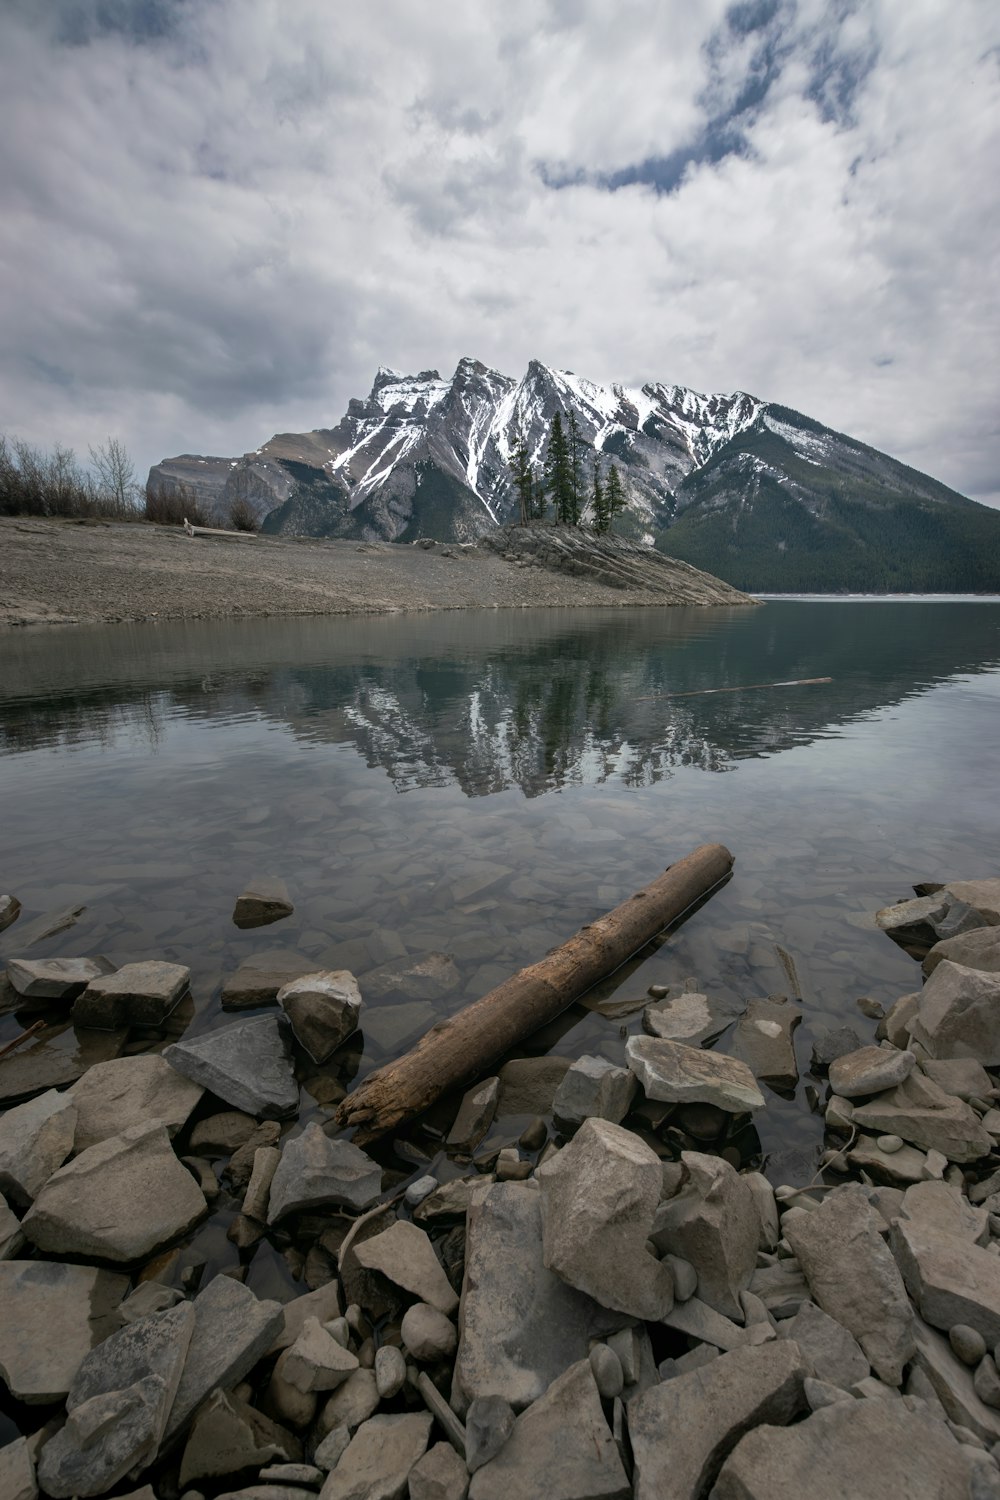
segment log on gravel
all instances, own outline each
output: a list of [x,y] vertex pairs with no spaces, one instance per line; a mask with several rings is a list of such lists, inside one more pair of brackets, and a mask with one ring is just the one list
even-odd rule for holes
[[720,843],[700,846],[618,907],[585,926],[568,941],[426,1033],[409,1053],[373,1073],[341,1103],[337,1118],[342,1126],[355,1128],[358,1143],[370,1141],[428,1109],[443,1093],[476,1079],[518,1043],[552,1019],[633,956],[662,929],[676,922],[729,877],[734,856]]

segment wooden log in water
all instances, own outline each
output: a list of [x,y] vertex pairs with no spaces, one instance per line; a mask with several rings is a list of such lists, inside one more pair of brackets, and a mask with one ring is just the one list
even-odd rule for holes
[[428,1109],[444,1092],[477,1079],[515,1045],[551,1020],[635,954],[661,930],[675,922],[728,878],[733,864],[733,855],[720,843],[700,846],[618,907],[585,926],[569,940],[453,1016],[436,1024],[407,1054],[371,1074],[340,1104],[338,1123],[355,1128],[357,1142],[368,1142]]

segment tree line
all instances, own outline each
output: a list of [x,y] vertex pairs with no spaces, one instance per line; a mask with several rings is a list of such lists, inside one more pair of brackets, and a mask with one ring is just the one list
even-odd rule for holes
[[556,524],[579,526],[588,507],[592,529],[600,535],[610,531],[614,519],[626,506],[625,490],[617,466],[612,462],[605,473],[602,467],[602,455],[582,438],[575,413],[571,412],[565,424],[561,412],[557,411],[552,420],[545,459],[540,473],[533,467],[526,439],[523,435],[513,453],[510,468],[512,481],[519,500],[519,523],[548,519],[550,507]]

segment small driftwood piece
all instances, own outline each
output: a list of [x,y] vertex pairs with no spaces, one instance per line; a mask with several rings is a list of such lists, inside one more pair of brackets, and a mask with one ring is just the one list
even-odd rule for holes
[[358,1143],[370,1141],[428,1109],[444,1092],[476,1079],[519,1042],[552,1019],[633,956],[661,930],[671,924],[729,877],[734,856],[720,843],[700,846],[622,904],[587,925],[569,940],[453,1016],[434,1025],[407,1054],[371,1074],[341,1104],[337,1117],[342,1126],[355,1128]]
[[26,1042],[38,1036],[47,1024],[44,1020],[39,1020],[30,1027],[0,1049],[0,1058],[7,1056]]

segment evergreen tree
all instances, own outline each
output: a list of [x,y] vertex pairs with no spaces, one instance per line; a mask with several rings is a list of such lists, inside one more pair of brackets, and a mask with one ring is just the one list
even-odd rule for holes
[[606,498],[609,530],[615,517],[625,509],[626,503],[626,498],[620,475],[616,465],[612,463],[607,477]]
[[561,415],[557,410],[553,419],[545,465],[545,487],[552,499],[557,522],[570,525],[573,509],[573,478],[569,446],[563,426]]
[[602,534],[608,531],[610,520],[607,503],[607,492],[602,479],[599,454],[595,450],[593,465],[593,486],[592,497],[594,530],[598,534]]
[[522,525],[534,518],[534,479],[531,468],[530,457],[525,439],[522,437],[514,451],[510,465],[513,482],[519,498],[519,520]]
[[575,412],[570,411],[568,445],[569,449],[571,496],[568,519],[571,524],[578,525],[583,506],[583,444]]

